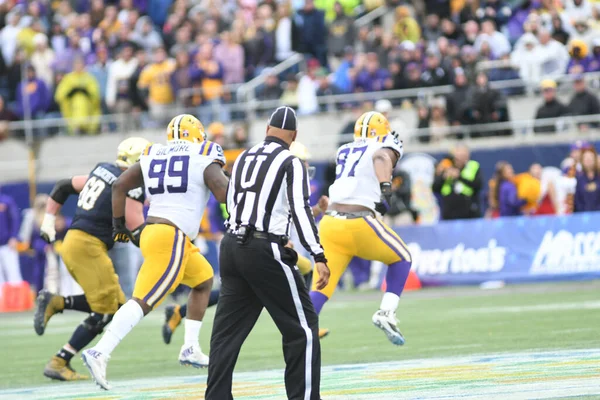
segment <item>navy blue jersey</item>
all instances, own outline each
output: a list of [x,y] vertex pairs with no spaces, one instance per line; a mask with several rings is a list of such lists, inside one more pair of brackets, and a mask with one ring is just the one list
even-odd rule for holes
[[[112,184],[115,182],[122,172],[120,168],[114,164],[106,163],[99,163],[90,173],[82,191],[80,192],[77,204],[77,209],[70,229],[78,229],[98,238],[106,244],[108,249],[112,248],[114,243],[112,237]],[[144,201],[144,190],[141,188],[131,190],[127,196],[143,203]]]

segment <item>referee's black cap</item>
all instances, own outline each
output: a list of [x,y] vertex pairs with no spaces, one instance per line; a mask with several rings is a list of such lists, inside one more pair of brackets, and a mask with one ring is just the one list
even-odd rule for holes
[[295,111],[290,107],[286,106],[282,106],[278,108],[271,114],[268,125],[277,128],[284,130],[293,131],[297,131],[297,120]]

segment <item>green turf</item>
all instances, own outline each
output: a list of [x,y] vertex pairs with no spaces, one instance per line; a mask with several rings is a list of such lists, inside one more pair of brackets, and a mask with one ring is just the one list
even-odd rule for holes
[[[450,356],[480,353],[552,349],[600,348],[600,289],[599,282],[522,286],[493,291],[483,291],[472,289],[430,289],[415,293],[408,293],[403,297],[398,314],[407,343],[402,347],[393,347],[381,332],[372,326],[370,319],[378,305],[379,293],[356,293],[342,294],[326,305],[321,317],[321,326],[330,328],[332,332],[322,343],[324,365]],[[32,327],[31,314],[0,315],[0,349],[4,362],[0,364],[0,388],[22,387],[42,384],[49,381],[42,376],[42,369],[47,361],[69,337],[72,330],[83,317],[73,311],[54,317],[43,337],[36,336]],[[160,335],[163,311],[158,310],[143,321],[121,344],[113,354],[108,371],[108,379],[126,379],[157,376],[196,375],[196,370],[181,368],[176,361],[184,330],[177,330],[171,345],[164,345]],[[264,313],[242,350],[238,364],[238,370],[264,370],[284,367],[279,334],[268,316]],[[203,327],[201,342],[204,350],[208,350],[209,337],[214,310],[209,310]],[[76,369],[85,372],[78,357],[73,364]]]

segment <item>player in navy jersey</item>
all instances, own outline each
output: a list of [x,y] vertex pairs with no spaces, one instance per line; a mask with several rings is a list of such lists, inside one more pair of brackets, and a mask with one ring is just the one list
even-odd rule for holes
[[[77,210],[71,226],[64,239],[61,253],[67,269],[84,291],[83,295],[62,297],[46,291],[40,292],[34,319],[34,327],[37,335],[43,335],[49,320],[53,315],[67,309],[90,313],[88,317],[77,327],[69,340],[48,363],[44,369],[44,375],[52,379],[67,381],[87,379],[87,376],[75,372],[70,365],[71,358],[93,340],[111,320],[113,315],[126,300],[118,281],[112,262],[107,253],[113,246],[112,227],[112,186],[122,172],[138,161],[142,152],[150,144],[147,140],[140,138],[128,138],[119,145],[116,163],[98,163],[89,175],[75,176],[69,179],[60,180],[53,189],[47,204],[45,216],[40,229],[41,235],[49,244],[56,240],[55,222],[57,213],[70,195],[78,194]],[[135,188],[128,193],[127,210],[131,230],[138,233],[138,238],[144,221],[143,211],[144,193],[143,188]]]

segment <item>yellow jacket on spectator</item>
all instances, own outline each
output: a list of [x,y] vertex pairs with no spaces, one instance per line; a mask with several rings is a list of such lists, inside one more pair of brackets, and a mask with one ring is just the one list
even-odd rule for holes
[[59,105],[62,116],[68,120],[68,126],[71,133],[78,129],[90,133],[95,133],[98,129],[101,110],[99,86],[95,78],[87,72],[83,71],[79,72],[75,71],[65,75],[58,85],[55,94],[55,100]]
[[400,6],[396,8],[396,17],[397,21],[394,27],[394,35],[398,38],[400,42],[407,40],[411,42],[415,43],[419,41],[421,37],[421,30],[419,25],[417,21],[411,16],[408,8],[404,6]]
[[526,200],[527,204],[523,208],[524,211],[533,210],[537,209],[538,201],[540,200],[541,190],[541,181],[534,177],[528,172],[524,172],[515,176],[515,184],[517,188],[517,194],[518,198]]
[[354,9],[362,2],[355,0],[315,0],[314,4],[316,8],[321,10],[325,12],[325,18],[327,22],[332,22],[335,18],[335,13],[334,6],[336,2],[340,2],[344,11],[346,15],[350,16],[354,15]]
[[140,76],[138,83],[138,87],[142,89],[148,88],[149,92],[149,100],[154,103],[166,105],[172,103],[174,99],[174,97],[170,81],[170,77],[175,68],[175,63],[171,60],[165,60],[164,62],[151,64],[145,67]]

